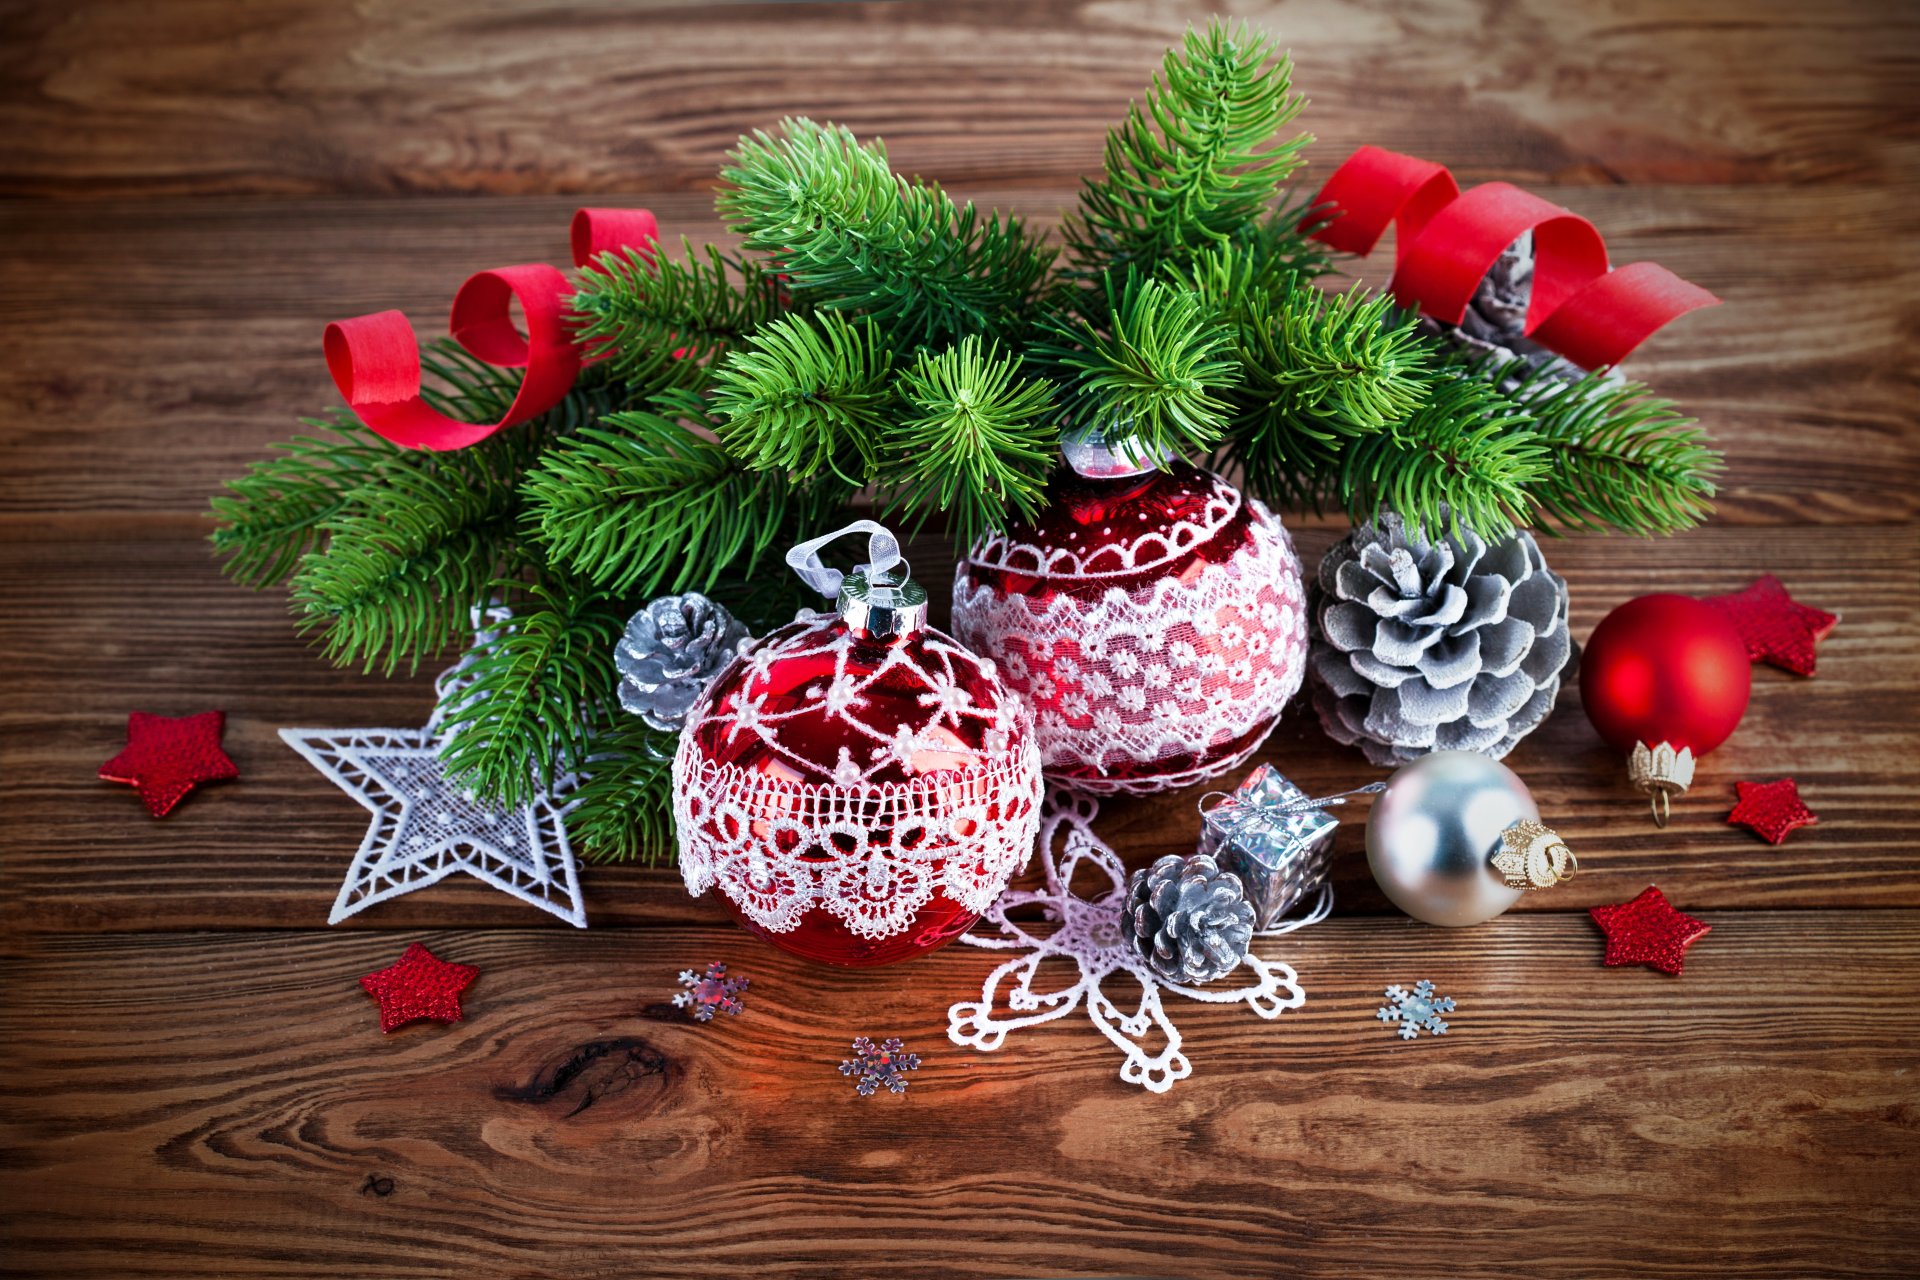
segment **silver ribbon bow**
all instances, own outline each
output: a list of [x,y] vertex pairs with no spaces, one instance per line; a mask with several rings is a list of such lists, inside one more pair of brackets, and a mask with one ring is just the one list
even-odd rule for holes
[[904,581],[910,574],[910,567],[901,555],[898,540],[887,528],[873,520],[861,519],[835,531],[793,546],[786,555],[786,562],[802,580],[824,597],[831,599],[838,597],[846,575],[840,570],[824,564],[820,554],[822,549],[839,538],[856,533],[868,533],[867,562],[855,566],[854,573],[872,578],[892,571],[899,565],[899,578]]

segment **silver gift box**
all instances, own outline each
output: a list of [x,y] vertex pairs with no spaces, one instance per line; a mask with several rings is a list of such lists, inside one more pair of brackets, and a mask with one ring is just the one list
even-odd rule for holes
[[1221,867],[1240,876],[1256,915],[1256,929],[1265,930],[1278,924],[1298,902],[1319,890],[1326,880],[1333,852],[1333,834],[1339,823],[1320,808],[1303,807],[1309,798],[1269,764],[1254,769],[1228,797],[1205,814],[1198,852],[1212,856]]

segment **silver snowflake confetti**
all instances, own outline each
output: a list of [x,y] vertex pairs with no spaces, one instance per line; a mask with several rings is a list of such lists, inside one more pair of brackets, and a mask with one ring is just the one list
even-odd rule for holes
[[1398,1023],[1398,1035],[1403,1040],[1413,1040],[1422,1029],[1435,1036],[1447,1034],[1448,1025],[1440,1015],[1454,1011],[1455,1003],[1451,997],[1435,997],[1433,982],[1422,979],[1409,991],[1397,985],[1387,986],[1384,994],[1393,1004],[1377,1009],[1377,1018],[1386,1023]]
[[690,969],[681,971],[678,980],[685,990],[674,995],[672,1002],[676,1007],[691,1009],[691,1017],[700,1022],[710,1022],[717,1011],[737,1016],[745,1007],[737,995],[750,987],[750,979],[743,977],[729,977],[725,963],[709,963],[703,975]]
[[839,1070],[844,1075],[858,1078],[856,1087],[859,1096],[869,1096],[884,1085],[890,1092],[898,1094],[906,1091],[908,1084],[905,1073],[917,1069],[920,1064],[919,1055],[905,1052],[903,1041],[898,1038],[888,1038],[876,1047],[868,1037],[862,1036],[852,1041],[852,1050],[857,1056],[840,1064]]

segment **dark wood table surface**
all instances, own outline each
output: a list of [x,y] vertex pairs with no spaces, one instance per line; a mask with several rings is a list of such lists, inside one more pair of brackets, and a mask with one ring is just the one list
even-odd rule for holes
[[[1761,0],[1407,0],[1261,5],[1243,11],[1292,46],[1323,172],[1363,141],[1446,162],[1465,180],[1513,179],[1594,219],[1619,261],[1656,259],[1726,299],[1651,341],[1634,370],[1708,422],[1730,463],[1714,523],[1668,541],[1582,538],[1546,544],[1572,586],[1576,636],[1633,594],[1736,590],[1764,571],[1842,619],[1808,680],[1757,667],[1751,712],[1659,833],[1567,691],[1553,719],[1509,758],[1583,856],[1580,879],[1479,929],[1441,931],[1393,914],[1368,880],[1356,824],[1340,831],[1338,918],[1260,950],[1297,968],[1309,1000],[1276,1023],[1200,1004],[1175,1009],[1196,1069],[1164,1097],[1121,1084],[1112,1047],[1076,1018],[978,1055],[946,1041],[947,1006],[976,994],[993,957],[961,946],[878,973],[811,968],[746,937],[665,869],[588,867],[585,933],[459,878],[326,928],[327,909],[363,829],[363,812],[275,738],[279,726],[418,724],[430,684],[332,671],[290,631],[284,599],[224,582],[205,544],[207,496],[333,396],[317,341],[326,320],[397,305],[429,331],[469,271],[559,256],[576,203],[651,205],[668,234],[711,235],[710,175],[737,133],[801,112],[886,136],[897,162],[978,201],[1050,219],[1196,4],[552,5],[102,2],[5,5],[0,40],[0,801],[5,877],[0,972],[0,1274],[97,1276],[1166,1275],[1859,1276],[1920,1272],[1920,836],[1920,432],[1915,428],[1920,44],[1912,5]],[[241,780],[205,790],[162,823],[96,776],[133,709],[180,714],[223,706]],[[1655,883],[1714,927],[1679,977],[1604,967],[1587,909]],[[357,981],[416,939],[482,970],[461,1023],[382,1036]],[[1725,822],[1735,781],[1794,776],[1821,823],[1776,848]],[[1132,862],[1192,845],[1194,793],[1110,806],[1101,829]],[[898,1033],[926,1058],[907,1096],[859,1100],[834,1067],[857,1032]],[[746,1016],[696,1027],[663,1006],[678,969],[722,957],[754,979]],[[1313,789],[1378,777],[1294,710],[1261,756]],[[1459,1000],[1452,1035],[1402,1045],[1372,1018],[1384,985],[1425,977]],[[606,1040],[647,1050],[626,1084],[566,1072]],[[1309,561],[1338,535],[1330,520],[1292,521]]]

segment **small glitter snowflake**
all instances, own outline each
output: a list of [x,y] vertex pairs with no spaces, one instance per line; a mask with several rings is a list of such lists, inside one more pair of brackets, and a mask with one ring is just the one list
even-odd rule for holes
[[678,980],[685,990],[674,995],[672,1003],[677,1007],[690,1008],[694,1019],[701,1022],[709,1022],[717,1011],[737,1016],[745,1007],[737,995],[749,988],[750,979],[743,977],[727,977],[727,965],[718,962],[709,964],[703,976],[690,969],[681,971]]
[[841,1062],[839,1069],[844,1076],[857,1076],[857,1093],[862,1096],[872,1095],[883,1085],[891,1092],[898,1094],[906,1091],[908,1084],[905,1073],[917,1069],[920,1064],[919,1055],[905,1052],[903,1042],[898,1038],[889,1038],[876,1047],[868,1037],[862,1036],[852,1041],[852,1050],[858,1057]]
[[1454,1010],[1456,1004],[1451,997],[1434,997],[1433,982],[1421,979],[1411,992],[1397,985],[1387,986],[1384,994],[1394,1004],[1379,1008],[1376,1017],[1386,1023],[1399,1022],[1398,1033],[1402,1040],[1414,1040],[1422,1029],[1435,1036],[1447,1034],[1448,1026],[1440,1015]]

